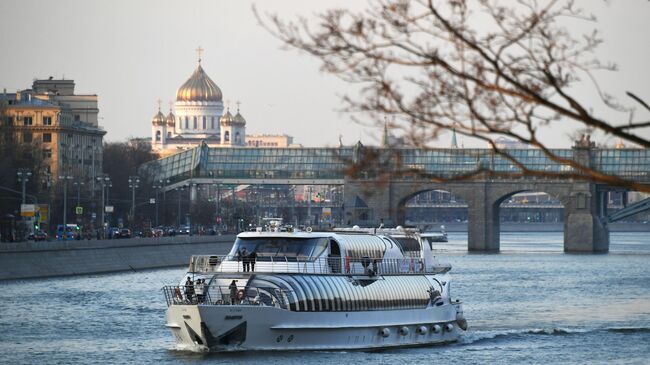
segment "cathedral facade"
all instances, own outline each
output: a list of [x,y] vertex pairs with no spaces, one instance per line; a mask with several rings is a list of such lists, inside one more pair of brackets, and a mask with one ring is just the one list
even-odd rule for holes
[[223,96],[221,90],[210,78],[203,69],[199,57],[198,65],[187,81],[180,86],[176,93],[176,100],[167,115],[163,114],[160,105],[158,111],[151,120],[152,128],[151,145],[153,150],[157,151],[162,155],[167,155],[183,149],[192,148],[204,141],[211,147],[229,147],[246,146],[246,121],[237,107],[237,112],[233,115],[227,107],[224,114]]

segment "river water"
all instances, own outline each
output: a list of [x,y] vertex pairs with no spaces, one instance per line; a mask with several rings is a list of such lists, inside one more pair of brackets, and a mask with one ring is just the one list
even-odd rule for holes
[[452,295],[463,300],[470,330],[460,342],[452,345],[369,352],[304,352],[225,354],[190,354],[174,350],[172,336],[164,326],[165,305],[160,288],[165,284],[176,283],[184,272],[182,268],[50,279],[0,282],[0,364],[148,363],[215,364],[240,363],[280,364],[288,365],[309,363],[426,364],[437,362],[449,364],[519,364],[523,363],[604,364],[650,364],[650,233],[612,233],[610,253],[599,255],[562,254],[562,233],[502,233],[502,254],[466,254],[466,234],[451,234],[449,243],[439,245],[439,256],[453,264]]

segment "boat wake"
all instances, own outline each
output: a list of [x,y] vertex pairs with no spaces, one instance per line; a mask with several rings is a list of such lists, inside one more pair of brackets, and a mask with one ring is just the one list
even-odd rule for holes
[[570,336],[587,334],[592,333],[605,332],[625,334],[650,333],[650,327],[611,327],[607,328],[586,329],[572,328],[529,329],[513,330],[491,331],[470,331],[458,341],[458,345],[471,345],[507,339],[513,339],[534,336]]

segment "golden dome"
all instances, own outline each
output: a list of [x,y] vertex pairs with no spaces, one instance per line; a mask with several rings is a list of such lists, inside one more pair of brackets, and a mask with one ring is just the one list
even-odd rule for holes
[[238,111],[236,115],[233,118],[233,123],[244,125],[246,124],[246,120],[244,118]]
[[176,101],[200,101],[217,102],[222,101],[222,93],[218,86],[212,81],[199,64],[197,68],[188,80],[177,90]]
[[167,115],[166,120],[167,126],[174,127],[175,123],[175,115],[170,111],[171,112]]
[[228,109],[227,111],[220,119],[220,123],[223,124],[227,125],[231,124],[234,120],[234,118]]
[[161,125],[165,123],[165,117],[163,113],[159,110],[157,114],[152,118],[152,124],[155,125]]

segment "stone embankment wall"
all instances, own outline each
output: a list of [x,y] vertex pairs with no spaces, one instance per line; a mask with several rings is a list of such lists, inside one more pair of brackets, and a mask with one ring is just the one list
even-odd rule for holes
[[234,234],[223,236],[178,236],[174,237],[79,241],[22,242],[14,243],[0,243],[0,280],[35,278],[116,272],[188,265],[191,255],[208,254],[227,254],[231,248],[235,238]]

